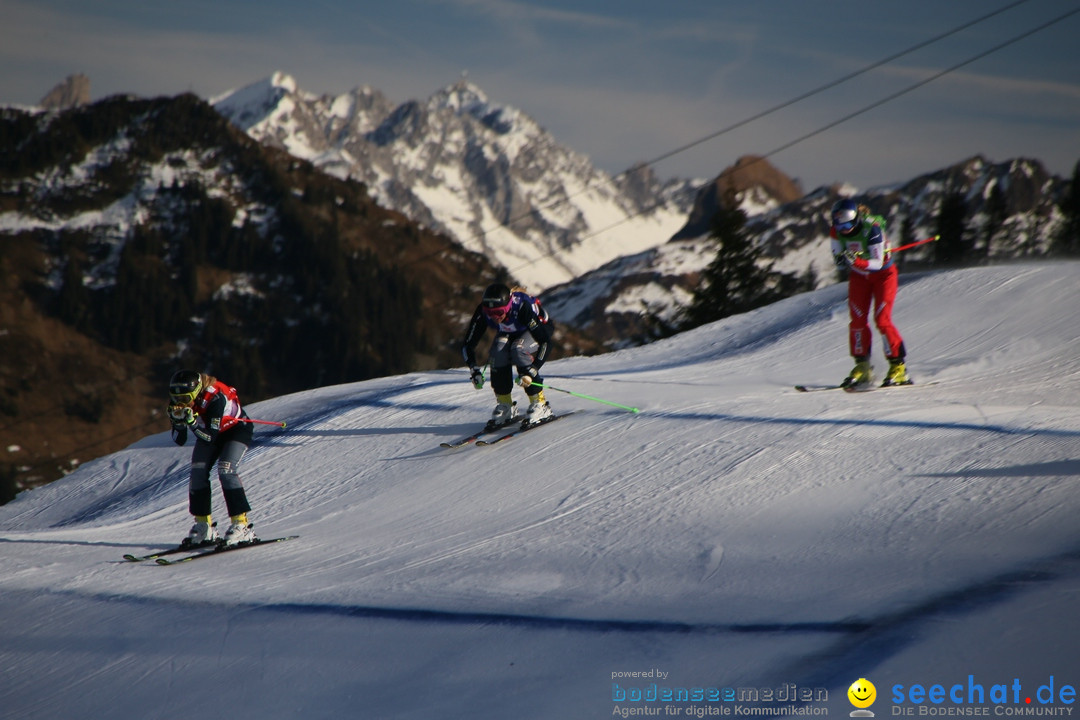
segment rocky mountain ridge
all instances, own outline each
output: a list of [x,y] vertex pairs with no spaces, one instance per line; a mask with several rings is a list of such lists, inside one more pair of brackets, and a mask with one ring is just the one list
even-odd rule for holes
[[[686,225],[665,245],[620,258],[544,293],[550,311],[583,329],[611,349],[648,341],[650,316],[671,323],[693,295],[701,272],[716,254],[705,219],[729,190],[748,217],[748,229],[775,270],[813,278],[817,287],[839,281],[828,241],[830,207],[840,197],[853,197],[886,218],[892,247],[934,235],[937,218],[947,197],[957,198],[964,207],[967,222],[961,242],[970,249],[966,262],[974,264],[1043,256],[1062,221],[1060,204],[1068,182],[1049,173],[1039,160],[1022,158],[996,163],[977,156],[897,185],[863,191],[842,183],[820,188],[792,200],[795,190],[770,163],[749,155],[701,190]],[[901,267],[933,267],[933,247],[927,246],[896,256]],[[735,170],[756,168],[735,182]]]
[[428,227],[448,234],[469,250],[482,253],[535,292],[571,279],[617,257],[662,244],[682,226],[700,181],[680,180],[661,182],[648,166],[640,166],[614,177],[593,167],[588,158],[564,146],[524,112],[489,100],[481,89],[463,80],[436,92],[425,101],[411,100],[395,106],[379,91],[364,85],[342,95],[317,95],[301,90],[291,76],[279,72],[266,79],[211,100],[215,108],[253,138],[309,161],[334,176],[362,180],[378,202]]

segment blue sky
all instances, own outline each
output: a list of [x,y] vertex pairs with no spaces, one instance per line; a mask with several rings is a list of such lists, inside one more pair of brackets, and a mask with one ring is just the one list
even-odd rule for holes
[[[494,101],[523,109],[558,139],[612,173],[661,156],[995,10],[1013,5],[1015,0],[915,0],[868,2],[629,0],[533,2],[506,0],[397,0],[382,2],[246,0],[164,2],[120,0],[0,0],[0,104],[33,104],[66,75],[82,72],[91,78],[93,100],[121,92],[151,97],[191,91],[208,98],[284,70],[307,92],[336,94],[364,84],[378,89],[395,102],[426,98],[464,73]],[[1041,159],[1052,172],[1069,177],[1080,156],[1080,18],[1078,14],[771,156],[771,162],[801,182],[805,190],[841,180],[865,188],[905,180],[980,153],[996,162],[1022,156]],[[982,23],[819,94],[656,164],[661,177],[713,177],[743,154],[767,154],[1079,7],[1077,0],[1026,0]]]

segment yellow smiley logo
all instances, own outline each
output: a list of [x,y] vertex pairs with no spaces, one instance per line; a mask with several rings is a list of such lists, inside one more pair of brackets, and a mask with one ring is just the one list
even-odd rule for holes
[[857,708],[867,708],[873,704],[876,698],[876,688],[871,682],[864,678],[860,678],[849,687],[848,692],[848,697],[851,704]]

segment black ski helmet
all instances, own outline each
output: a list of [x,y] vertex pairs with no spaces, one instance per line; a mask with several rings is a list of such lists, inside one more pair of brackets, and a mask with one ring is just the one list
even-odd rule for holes
[[169,388],[170,399],[174,402],[183,404],[193,402],[203,388],[202,375],[196,371],[188,370],[181,370],[174,373],[170,381]]
[[482,301],[482,305],[487,308],[501,308],[509,305],[511,298],[511,292],[509,287],[501,283],[495,283],[488,286],[483,295]]

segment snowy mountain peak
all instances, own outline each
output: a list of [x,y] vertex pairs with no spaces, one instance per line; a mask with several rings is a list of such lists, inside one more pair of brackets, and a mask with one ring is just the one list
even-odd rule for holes
[[240,128],[246,131],[266,117],[270,113],[277,109],[284,98],[297,93],[297,85],[292,76],[276,71],[272,76],[237,90],[232,90],[210,100],[211,104]]
[[[479,87],[463,79],[444,88],[433,95],[431,99],[431,104],[469,113],[475,116],[486,114],[491,107],[488,97]],[[478,107],[482,111],[478,114],[473,111]]]
[[464,80],[458,82],[439,91],[433,95],[429,103],[429,109],[449,109],[460,115],[468,115],[496,133],[503,135],[511,133],[516,130],[527,133],[540,133],[540,126],[524,113],[517,109],[492,103],[479,87]]
[[665,243],[682,225],[692,202],[692,190],[680,181],[677,192],[644,172],[635,182],[619,181],[592,166],[588,158],[561,145],[523,111],[491,101],[481,89],[463,78],[422,101],[412,100],[393,107],[380,92],[362,87],[340,96],[318,96],[302,91],[289,76],[277,72],[272,78],[213,100],[215,108],[258,141],[280,147],[336,176],[362,179],[380,205],[399,211],[421,224],[451,236],[468,249],[485,254],[534,291],[569,280],[628,252],[636,252]]
[[287,92],[293,93],[297,92],[298,87],[294,77],[281,71],[276,71],[269,79],[270,84],[274,87],[279,88]]

